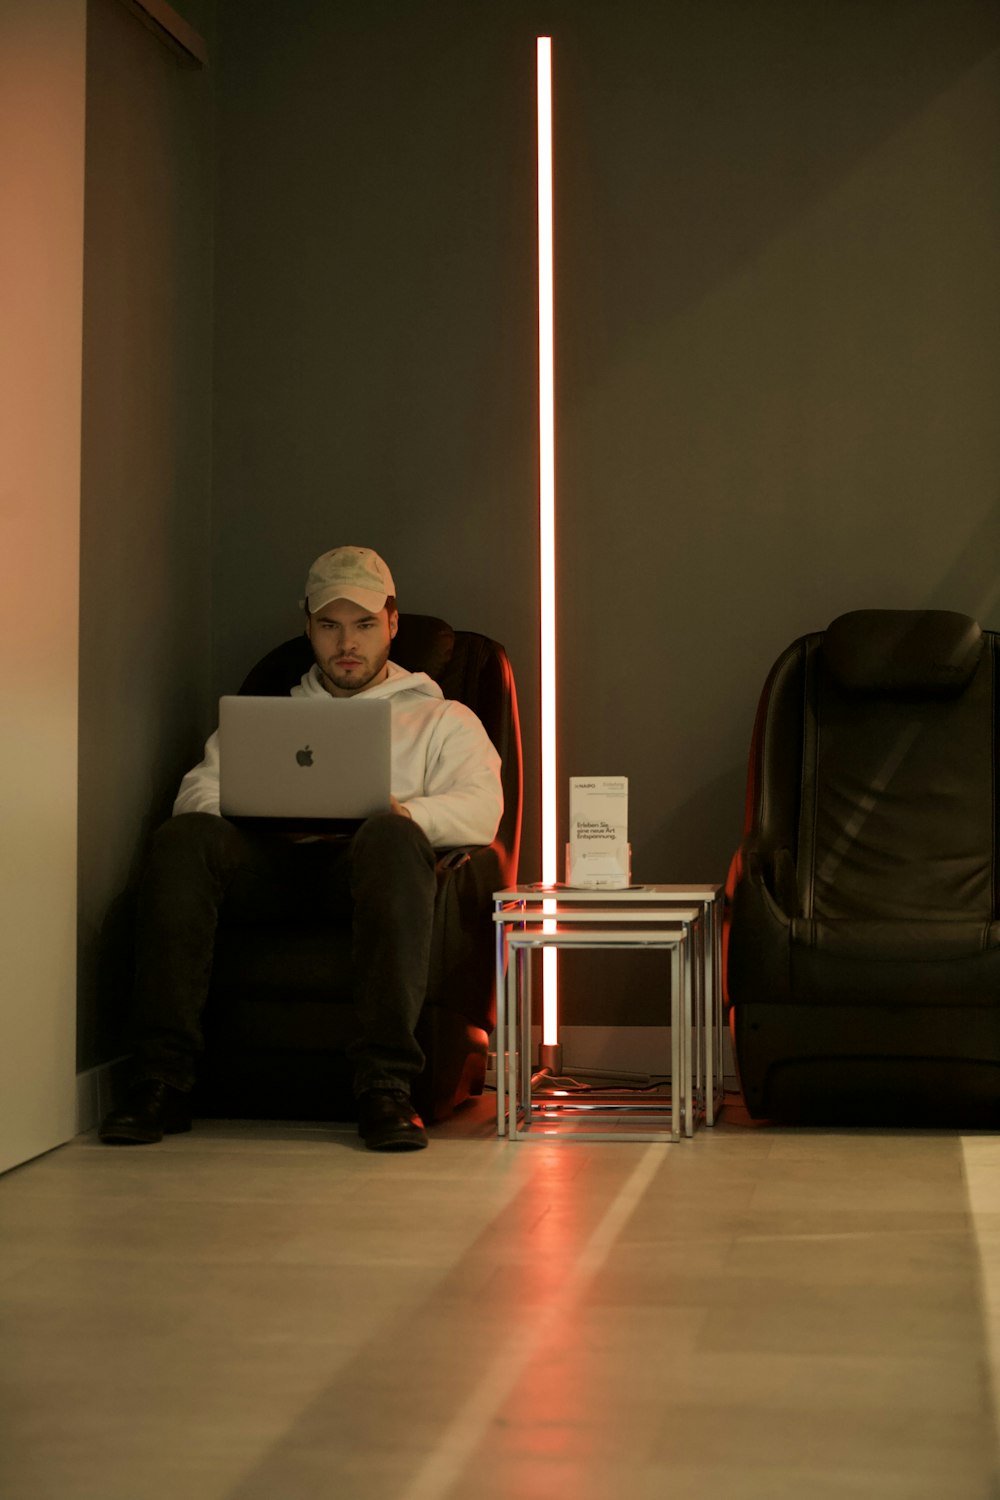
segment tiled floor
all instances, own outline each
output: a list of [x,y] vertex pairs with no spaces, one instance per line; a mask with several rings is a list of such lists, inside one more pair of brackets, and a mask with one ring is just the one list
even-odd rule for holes
[[792,1131],[741,1126],[736,1116],[682,1144],[498,1143],[487,1104],[435,1131],[428,1152],[398,1158],[362,1152],[349,1129],[212,1123],[152,1148],[110,1149],[87,1137],[0,1179],[0,1492],[8,1500],[421,1500],[473,1494],[479,1500],[702,1500],[715,1494],[728,1500],[998,1500],[990,1345],[1000,1330],[1000,1140],[939,1133]]

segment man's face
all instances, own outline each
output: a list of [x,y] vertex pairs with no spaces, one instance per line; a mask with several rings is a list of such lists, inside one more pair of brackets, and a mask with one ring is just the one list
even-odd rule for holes
[[375,615],[346,599],[336,599],[309,616],[306,631],[312,645],[323,685],[332,696],[351,696],[385,680],[391,641],[397,631],[398,613],[384,608]]

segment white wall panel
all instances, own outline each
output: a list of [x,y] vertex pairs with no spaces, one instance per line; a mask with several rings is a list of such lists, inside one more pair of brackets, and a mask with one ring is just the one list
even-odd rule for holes
[[0,0],[0,329],[0,776],[0,1171],[66,1141],[75,1131],[77,744],[77,677],[86,0]]

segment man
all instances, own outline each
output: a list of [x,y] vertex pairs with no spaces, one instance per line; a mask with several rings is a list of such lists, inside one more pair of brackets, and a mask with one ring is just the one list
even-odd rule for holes
[[425,673],[408,673],[388,659],[398,620],[393,579],[384,561],[370,549],[344,546],[322,554],[310,568],[303,603],[315,663],[291,691],[293,696],[351,698],[361,694],[389,699],[391,707],[391,810],[366,820],[352,838],[299,839],[248,832],[220,815],[218,733],[208,740],[204,758],[182,781],[171,819],[155,834],[139,891],[135,1020],[137,1042],[131,1087],[100,1128],[105,1143],[151,1143],[191,1127],[190,1095],[202,1046],[201,1017],[207,996],[219,909],[275,919],[291,911],[351,904],[356,1008],[361,1035],[352,1048],[360,1136],[371,1150],[408,1150],[427,1146],[426,1132],[410,1101],[410,1082],[424,1064],[414,1033],[426,990],[436,881],[434,849],[491,842],[503,809],[498,755],[477,717],[463,705],[447,699]]

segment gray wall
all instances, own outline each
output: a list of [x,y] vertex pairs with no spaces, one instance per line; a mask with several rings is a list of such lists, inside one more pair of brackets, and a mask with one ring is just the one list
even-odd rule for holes
[[259,652],[302,627],[297,607],[308,562],[323,549],[351,540],[382,550],[393,568],[402,608],[436,614],[503,639],[514,659],[527,719],[529,764],[534,751],[536,506],[534,245],[533,34],[512,19],[517,7],[317,3],[261,4],[220,7],[219,203],[216,272],[216,372],[214,590],[216,688],[232,690]]
[[[79,779],[79,1068],[92,1066],[121,1048],[121,1016],[129,989],[131,892],[147,833],[168,811],[177,780],[199,752],[205,722],[210,715],[210,496],[212,123],[209,73],[185,66],[117,0],[91,0],[88,11],[84,296]],[[176,5],[203,29],[211,10]]]
[[[828,0],[623,0],[617,4],[337,3],[221,0],[213,559],[214,691],[231,688],[259,652],[298,627],[295,603],[311,555],[341,540],[375,545],[395,567],[404,607],[437,612],[507,643],[521,690],[529,784],[537,762],[534,299],[534,34],[555,36],[561,777],[584,773],[628,774],[636,879],[722,878],[740,831],[745,760],[756,695],[773,658],[790,639],[853,607],[941,605],[975,612],[985,626],[1000,627],[1000,15],[988,0]],[[642,966],[569,994],[571,1020],[652,1019]],[[537,875],[537,802],[529,786],[522,876]]]

